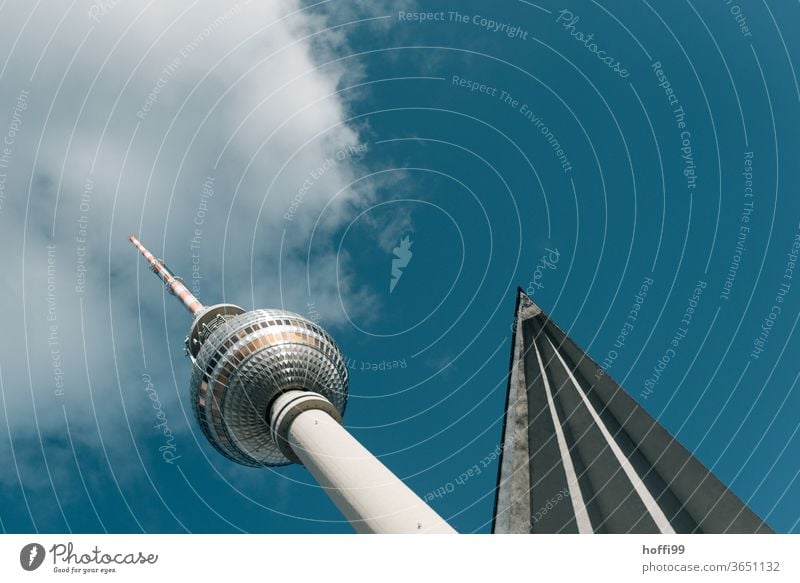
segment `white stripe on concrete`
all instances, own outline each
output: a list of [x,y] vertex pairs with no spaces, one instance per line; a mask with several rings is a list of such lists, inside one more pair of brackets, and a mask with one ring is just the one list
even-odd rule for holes
[[628,477],[637,493],[662,534],[675,534],[674,530],[666,516],[629,461],[613,438],[569,368],[549,338],[547,339],[581,397],[612,451]]
[[579,485],[576,473],[571,458],[564,433],[558,417],[549,382],[538,347],[534,341],[533,345],[535,349],[541,375],[544,385],[550,411],[554,425],[558,445],[567,481],[579,534],[593,534],[593,530]]

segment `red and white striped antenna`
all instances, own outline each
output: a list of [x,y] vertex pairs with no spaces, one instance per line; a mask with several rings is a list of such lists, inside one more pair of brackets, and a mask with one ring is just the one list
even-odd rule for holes
[[204,309],[203,305],[188,289],[184,284],[180,277],[174,276],[161,259],[158,259],[142,245],[138,239],[133,235],[128,238],[139,250],[147,261],[153,271],[160,277],[167,287],[169,293],[176,296],[193,315]]

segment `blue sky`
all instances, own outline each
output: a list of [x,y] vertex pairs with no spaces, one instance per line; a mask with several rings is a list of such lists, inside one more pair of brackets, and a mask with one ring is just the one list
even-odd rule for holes
[[[800,531],[797,334],[800,292],[793,280],[792,246],[800,230],[800,204],[796,196],[800,93],[793,65],[798,55],[796,4],[649,2],[460,2],[287,4],[285,9],[244,2],[207,7],[188,2],[173,6],[80,3],[50,11],[19,1],[5,4],[0,21],[0,139],[11,136],[0,209],[0,235],[7,275],[0,284],[9,331],[0,342],[0,455],[8,469],[0,480],[0,525],[5,532],[351,532],[350,528],[302,466],[255,470],[229,463],[205,443],[188,404],[189,363],[181,349],[190,318],[147,271],[126,237],[133,231],[208,303],[230,301],[246,307],[284,307],[317,319],[336,337],[348,359],[351,377],[346,426],[460,532],[487,532],[490,526],[516,287],[524,289],[599,362],[615,353],[607,371],[778,532]],[[613,345],[647,279],[653,280],[623,347]],[[412,255],[390,293],[393,251],[407,236]],[[165,420],[173,439],[153,427]]]

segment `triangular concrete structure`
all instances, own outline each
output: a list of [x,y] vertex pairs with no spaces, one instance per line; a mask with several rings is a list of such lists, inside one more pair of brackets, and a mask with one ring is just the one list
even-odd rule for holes
[[500,462],[493,528],[494,533],[768,533],[772,530],[639,405],[568,336],[520,289],[516,306],[502,455]]

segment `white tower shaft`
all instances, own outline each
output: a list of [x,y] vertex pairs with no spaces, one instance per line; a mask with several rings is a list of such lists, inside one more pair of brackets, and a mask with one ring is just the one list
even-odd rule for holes
[[296,456],[314,477],[357,531],[361,533],[426,533],[455,534],[454,530],[432,509],[351,435],[329,412],[321,396],[309,392],[291,391],[278,398],[272,408],[273,431],[280,434],[279,438]]

